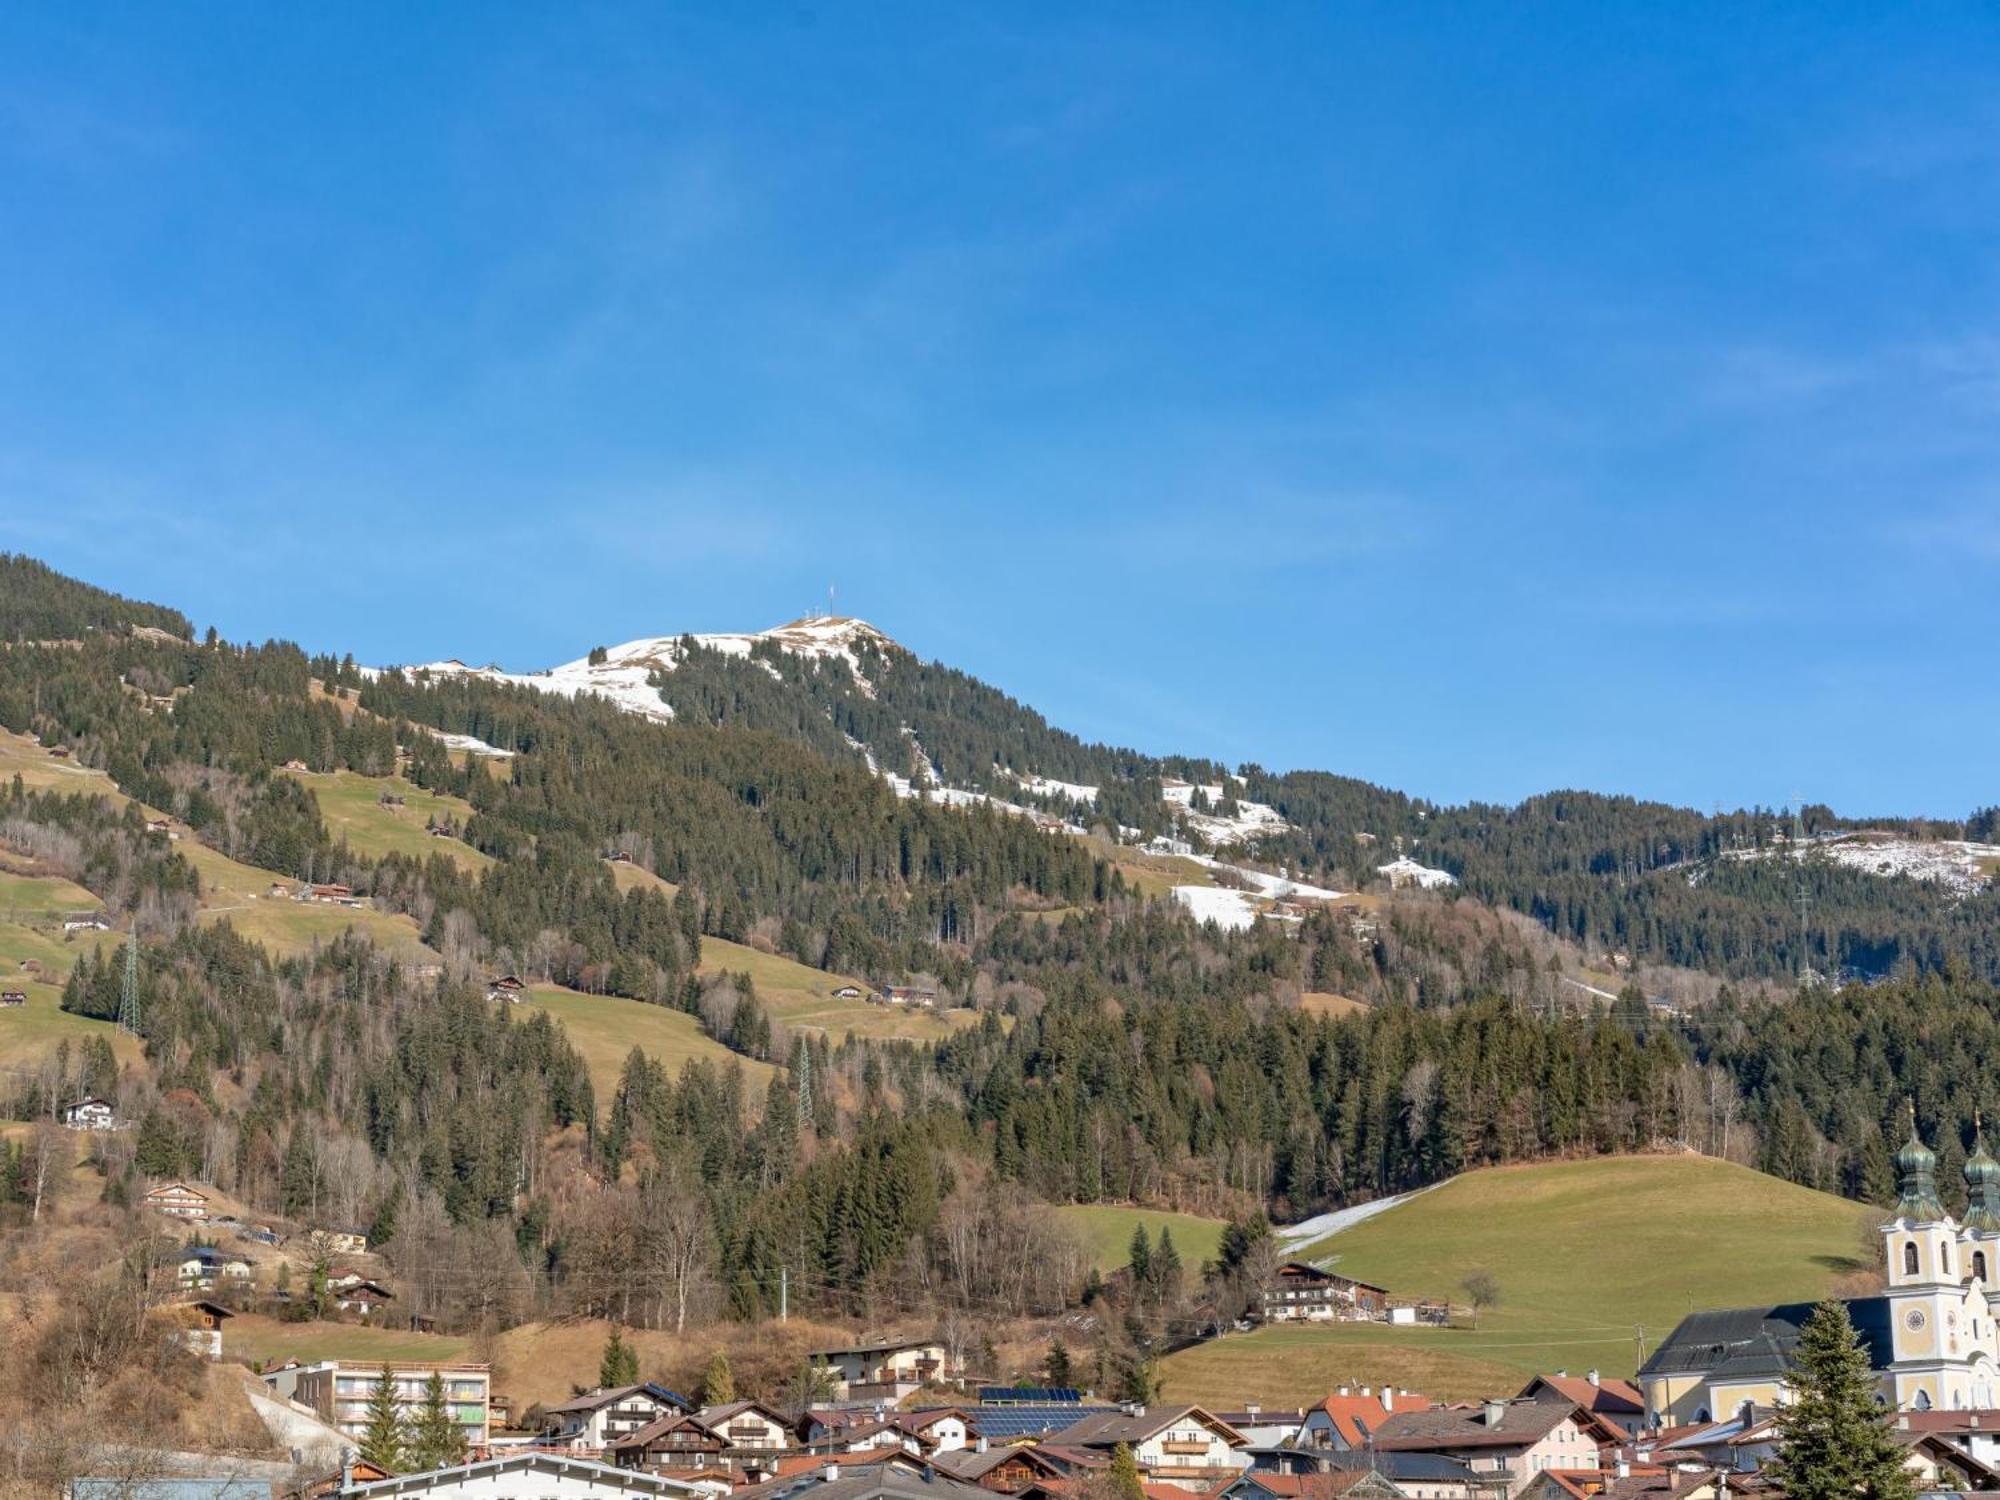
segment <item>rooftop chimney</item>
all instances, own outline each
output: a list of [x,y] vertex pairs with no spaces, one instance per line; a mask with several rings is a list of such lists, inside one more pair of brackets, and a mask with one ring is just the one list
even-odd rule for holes
[[1483,1420],[1485,1425],[1490,1428],[1497,1428],[1504,1420],[1505,1403],[1489,1399],[1484,1403],[1483,1414]]
[[1341,1397],[1347,1397],[1350,1393],[1350,1387],[1344,1385],[1337,1387],[1336,1394]]
[[1631,1465],[1628,1459],[1620,1458],[1616,1465],[1616,1477],[1621,1480],[1630,1478],[1631,1473]]
[[1587,1379],[1589,1384],[1593,1387],[1598,1387],[1600,1384],[1600,1370],[1593,1368],[1587,1372]]
[[823,1481],[830,1483],[836,1481],[839,1477],[839,1467],[837,1463],[830,1461],[821,1466],[820,1476]]
[[982,1434],[977,1437],[975,1441],[974,1448],[975,1452],[983,1453],[988,1451],[989,1441],[987,1437]]
[[1255,1418],[1260,1412],[1261,1408],[1259,1403],[1255,1402],[1247,1402],[1245,1408],[1247,1415]]
[[1381,1403],[1385,1411],[1393,1412],[1394,1408],[1395,1392],[1391,1387],[1384,1386],[1381,1393]]
[[1365,1385],[1360,1388],[1360,1395],[1364,1397],[1371,1395],[1371,1387]]

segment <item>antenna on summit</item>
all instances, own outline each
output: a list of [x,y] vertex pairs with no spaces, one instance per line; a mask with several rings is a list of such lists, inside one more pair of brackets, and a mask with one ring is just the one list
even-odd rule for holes
[[836,591],[834,585],[830,583],[827,590],[828,606],[827,614],[830,619],[838,614],[835,605]]

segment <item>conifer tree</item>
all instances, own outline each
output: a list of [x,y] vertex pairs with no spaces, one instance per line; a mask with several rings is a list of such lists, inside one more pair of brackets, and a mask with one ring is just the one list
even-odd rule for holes
[[404,1459],[403,1426],[396,1398],[394,1380],[390,1369],[385,1363],[379,1371],[367,1405],[365,1426],[358,1449],[361,1458],[390,1474],[400,1473]]
[[410,1421],[404,1447],[406,1462],[417,1472],[455,1466],[463,1462],[466,1455],[465,1433],[447,1404],[442,1376],[434,1369],[426,1382],[423,1402]]
[[1128,1251],[1128,1265],[1134,1284],[1142,1288],[1150,1284],[1152,1255],[1150,1242],[1144,1223],[1135,1227]]
[[1911,1500],[1915,1487],[1902,1450],[1890,1432],[1888,1412],[1874,1403],[1878,1384],[1843,1303],[1831,1299],[1821,1302],[1802,1329],[1792,1381],[1795,1393],[1789,1405],[1778,1408],[1779,1452],[1768,1471],[1789,1500]]
[[1044,1362],[1044,1373],[1048,1386],[1059,1389],[1070,1388],[1075,1385],[1075,1372],[1073,1360],[1064,1342],[1058,1337],[1053,1339]]
[[732,1370],[726,1352],[719,1348],[714,1353],[703,1376],[702,1392],[704,1404],[711,1406],[729,1403],[737,1399]]
[[1122,1442],[1114,1448],[1107,1471],[1107,1493],[1111,1500],[1144,1500],[1145,1492],[1135,1458],[1129,1446]]
[[1178,1296],[1183,1289],[1184,1283],[1183,1265],[1172,1240],[1170,1227],[1163,1227],[1159,1241],[1153,1252],[1149,1269],[1152,1282],[1158,1295],[1170,1298]]
[[638,1383],[639,1377],[637,1352],[623,1340],[622,1332],[615,1324],[601,1354],[598,1382],[600,1389],[614,1389]]

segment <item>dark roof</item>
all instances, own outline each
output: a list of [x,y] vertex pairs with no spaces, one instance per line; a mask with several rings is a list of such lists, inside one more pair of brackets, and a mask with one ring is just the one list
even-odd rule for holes
[[1636,1385],[1627,1380],[1601,1377],[1597,1380],[1560,1373],[1553,1375],[1536,1375],[1519,1394],[1520,1399],[1563,1399],[1606,1417],[1643,1416],[1645,1411],[1644,1399]]
[[1116,1412],[1117,1408],[1064,1403],[978,1406],[972,1414],[977,1430],[989,1439],[998,1442],[1024,1437],[1039,1437],[1068,1428],[1086,1416]]
[[[1749,1379],[1788,1373],[1804,1326],[1816,1307],[1814,1303],[1802,1302],[1777,1306],[1708,1310],[1687,1315],[1637,1372],[1641,1378],[1659,1374],[1692,1372],[1723,1380]],[[1886,1369],[1892,1351],[1889,1299],[1877,1296],[1847,1300],[1846,1309],[1874,1369]]]
[[1182,1405],[1151,1409],[1141,1414],[1131,1414],[1117,1410],[1090,1415],[1051,1435],[1051,1441],[1061,1444],[1104,1447],[1142,1442],[1175,1423],[1191,1417],[1220,1429],[1232,1440],[1241,1443],[1241,1435],[1200,1407]]
[[819,1464],[798,1473],[734,1491],[731,1500],[784,1500],[793,1495],[809,1493],[812,1500],[937,1500],[941,1497],[962,1497],[966,1500],[989,1500],[990,1493],[930,1465],[915,1473],[902,1465],[883,1463],[860,1466],[843,1466],[835,1479],[823,1480]]
[[1438,1481],[1467,1480],[1472,1472],[1465,1462],[1442,1453],[1419,1451],[1370,1452],[1357,1450],[1324,1452],[1313,1451],[1331,1469],[1374,1469],[1395,1480],[1423,1480]]
[[1376,1429],[1372,1439],[1378,1451],[1401,1449],[1444,1449],[1531,1445],[1578,1411],[1566,1403],[1531,1401],[1496,1403],[1498,1421],[1489,1422],[1487,1404],[1393,1413]]
[[641,1382],[617,1388],[600,1388],[573,1398],[567,1402],[545,1409],[545,1414],[550,1416],[589,1413],[639,1394],[645,1395],[663,1404],[676,1407],[683,1412],[690,1410],[690,1403],[676,1393],[653,1382]]

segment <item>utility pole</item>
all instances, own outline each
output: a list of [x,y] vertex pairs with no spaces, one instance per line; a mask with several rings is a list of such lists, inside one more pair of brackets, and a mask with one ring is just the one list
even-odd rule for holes
[[138,988],[138,957],[137,918],[135,912],[128,938],[118,1023],[120,1029],[134,1036],[139,1035],[141,1022]]
[[1644,1325],[1634,1325],[1635,1348],[1636,1354],[1635,1369],[1644,1365],[1645,1355],[1646,1331]]
[[1805,834],[1802,813],[1802,795],[1795,791],[1793,795],[1793,813],[1792,850],[1796,866],[1795,903],[1799,919],[1799,981],[1802,986],[1808,982],[1812,973],[1809,961],[1809,915],[1811,898],[1807,885]]
[[788,1266],[780,1266],[780,1318],[781,1324],[788,1321]]

